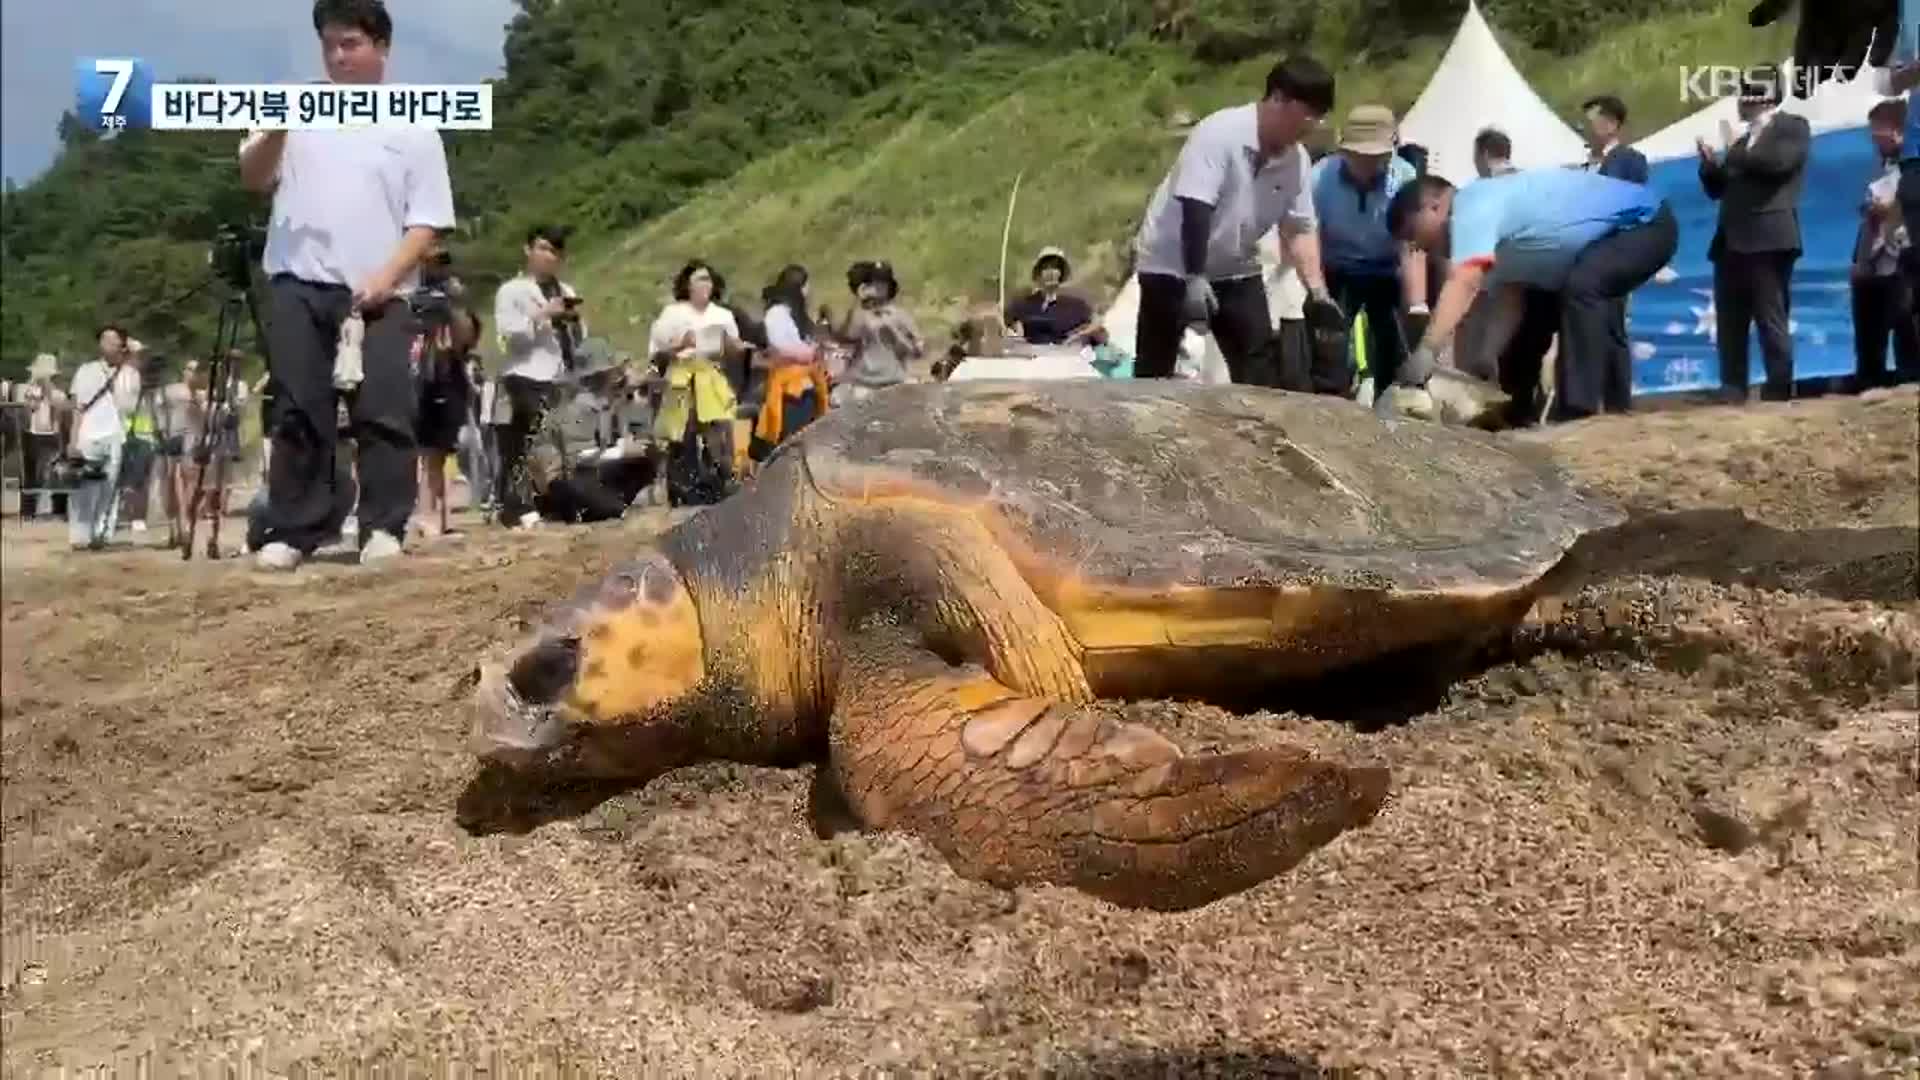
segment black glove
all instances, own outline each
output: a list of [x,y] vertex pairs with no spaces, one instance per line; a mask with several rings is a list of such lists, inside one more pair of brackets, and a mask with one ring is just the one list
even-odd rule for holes
[[1345,313],[1331,296],[1322,291],[1309,295],[1303,305],[1303,318],[1310,332],[1343,332],[1347,330],[1349,321]]

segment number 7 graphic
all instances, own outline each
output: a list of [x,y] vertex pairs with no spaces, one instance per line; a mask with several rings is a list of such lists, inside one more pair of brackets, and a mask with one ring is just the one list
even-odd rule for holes
[[109,59],[104,58],[95,60],[94,69],[97,74],[112,74],[114,77],[100,111],[103,116],[114,113],[117,109],[134,73],[136,63],[130,59]]

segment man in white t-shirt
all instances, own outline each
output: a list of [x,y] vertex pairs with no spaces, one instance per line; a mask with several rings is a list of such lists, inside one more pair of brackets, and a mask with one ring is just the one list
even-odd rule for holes
[[[77,412],[69,433],[67,447],[69,456],[85,459],[90,465],[69,496],[68,511],[70,545],[76,550],[103,548],[116,529],[118,513],[117,490],[121,459],[127,434],[121,400],[127,398],[125,368],[128,338],[120,326],[109,323],[98,332],[98,356],[76,368],[68,394]],[[133,375],[133,390],[138,391],[138,374]]]
[[531,525],[539,520],[525,466],[530,440],[541,429],[546,412],[556,405],[557,387],[572,366],[573,349],[586,337],[585,321],[578,312],[579,296],[569,284],[559,279],[570,229],[562,226],[535,225],[525,237],[523,272],[502,284],[495,296],[494,321],[502,355],[498,394],[507,397],[509,419],[499,432],[499,470],[496,493],[499,521],[510,528]]
[[[286,570],[331,540],[337,402],[332,373],[341,325],[354,312],[363,318],[362,381],[347,396],[360,488],[358,511],[362,564],[399,554],[416,495],[415,398],[409,351],[419,328],[402,295],[417,285],[421,260],[455,220],[443,142],[435,129],[364,127],[333,130],[255,132],[240,147],[241,182],[251,190],[274,193],[263,263],[270,285],[270,369],[276,394],[261,567]],[[335,84],[379,84],[384,79],[393,25],[382,0],[315,0],[312,16],[329,79]]]
[[1307,317],[1310,324],[1345,325],[1326,289],[1317,242],[1317,222],[1309,180],[1311,162],[1302,142],[1333,104],[1335,83],[1332,74],[1310,57],[1281,60],[1269,73],[1261,100],[1213,112],[1192,128],[1176,162],[1153,194],[1134,244],[1140,296],[1134,376],[1171,378],[1185,328],[1192,323],[1208,323],[1236,382],[1311,391],[1307,371],[1275,371],[1273,330],[1256,247],[1261,237],[1277,226],[1308,290]]

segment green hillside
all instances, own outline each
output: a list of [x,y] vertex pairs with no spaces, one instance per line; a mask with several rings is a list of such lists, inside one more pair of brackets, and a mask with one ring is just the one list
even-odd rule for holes
[[[1009,262],[1017,273],[1042,243],[1072,250],[1085,285],[1117,270],[1134,217],[1177,146],[1164,117],[1246,99],[1278,53],[1306,45],[1339,69],[1339,111],[1365,98],[1410,105],[1466,4],[1400,0],[950,0],[856,0],[831,7],[753,0],[521,0],[496,89],[496,130],[447,136],[462,224],[453,245],[464,277],[485,293],[518,262],[519,236],[532,220],[562,220],[580,226],[573,270],[604,333],[638,347],[674,268],[692,254],[712,259],[748,297],[787,260],[815,268],[821,300],[842,304],[839,275],[854,257],[887,256],[900,268],[910,302],[935,334],[966,304],[993,298],[1000,232],[1012,178],[1025,169]],[[124,322],[153,347],[177,355],[203,352],[212,338],[214,307],[207,295],[176,299],[205,277],[206,246],[217,222],[264,213],[264,202],[238,191],[232,136],[129,133],[104,141],[65,118],[62,155],[44,176],[0,198],[0,373],[15,374],[42,348],[71,359],[91,351],[92,327],[107,318]],[[1648,131],[1679,115],[1678,65],[1777,57],[1786,36],[1745,26],[1746,0],[1490,0],[1482,5],[1528,78],[1570,117],[1585,94],[1610,89],[1630,101],[1637,130]]]
[[[1141,42],[1111,53],[1079,52],[1053,58],[1013,54],[975,57],[936,77],[874,96],[830,131],[760,160],[613,246],[574,261],[581,290],[594,297],[601,330],[634,348],[642,347],[648,322],[665,301],[668,279],[686,257],[703,256],[751,293],[789,260],[814,270],[816,303],[845,307],[844,267],[857,258],[884,257],[894,262],[907,300],[930,335],[943,334],[968,307],[995,300],[1001,239],[1014,177],[1021,175],[1007,259],[1011,288],[1018,287],[1037,249],[1055,243],[1071,252],[1079,287],[1104,300],[1121,284],[1130,238],[1152,189],[1180,147],[1167,118],[1178,109],[1196,115],[1257,96],[1272,56],[1226,65],[1206,64],[1173,46]],[[1735,55],[1734,64],[1780,53],[1788,38],[1747,27],[1745,1],[1701,13],[1664,17],[1596,37],[1590,46],[1568,56],[1545,53],[1501,33],[1513,61],[1555,109],[1576,123],[1581,102],[1596,92],[1615,92],[1627,102],[1635,131],[1653,131],[1690,111],[1678,98],[1678,69],[1701,55]],[[1361,101],[1383,101],[1404,114],[1436,65],[1447,39],[1430,37],[1394,61],[1349,63],[1338,69],[1336,114]]]

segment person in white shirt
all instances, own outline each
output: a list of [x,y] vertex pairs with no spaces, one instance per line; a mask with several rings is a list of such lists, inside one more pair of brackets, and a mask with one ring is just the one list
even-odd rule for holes
[[166,495],[165,504],[175,545],[181,543],[186,533],[186,517],[197,466],[193,454],[205,425],[205,414],[208,403],[207,380],[197,360],[189,359],[183,364],[179,379],[162,388],[160,407],[160,452]]
[[788,264],[762,292],[767,348],[756,357],[754,366],[764,371],[763,398],[749,446],[749,457],[755,461],[765,460],[774,447],[813,421],[830,406],[830,386],[818,341],[821,329],[808,312],[810,275],[802,265]]
[[1321,269],[1314,206],[1309,182],[1310,160],[1301,140],[1317,126],[1334,100],[1334,77],[1314,59],[1286,58],[1270,71],[1261,100],[1220,110],[1201,120],[1189,134],[1177,161],[1153,194],[1134,244],[1140,296],[1134,375],[1145,378],[1172,378],[1186,325],[1203,322],[1210,326],[1236,383],[1275,386],[1307,392],[1312,386],[1306,371],[1275,372],[1272,329],[1256,247],[1261,237],[1278,225],[1309,294],[1306,313],[1308,324],[1344,327],[1345,319],[1329,295]]
[[28,380],[13,387],[13,399],[25,406],[25,437],[22,445],[27,487],[40,490],[33,501],[22,500],[21,510],[23,520],[46,515],[65,517],[67,513],[67,493],[49,491],[50,469],[61,453],[63,428],[71,403],[65,392],[56,385],[58,361],[52,353],[41,353],[29,368]]
[[[664,392],[655,419],[655,437],[669,447],[668,494],[674,506],[716,501],[730,488],[733,456],[733,422],[737,409],[737,397],[722,365],[740,356],[746,347],[733,312],[721,304],[725,282],[701,259],[687,263],[673,279],[673,302],[660,313],[649,333],[649,353],[657,367],[664,370]],[[703,466],[699,461],[703,448],[707,459]]]
[[[360,127],[333,130],[269,131],[250,134],[239,151],[242,183],[250,190],[274,195],[262,266],[269,280],[269,361],[276,395],[263,541],[256,559],[263,568],[286,570],[339,535],[326,527],[332,515],[337,404],[333,372],[343,324],[354,314],[364,321],[360,383],[347,394],[361,495],[357,515],[363,564],[399,555],[417,492],[414,419],[416,394],[409,353],[419,328],[402,295],[417,286],[421,260],[456,219],[440,132],[426,128]],[[335,84],[383,83],[393,27],[383,0],[315,0],[312,15],[328,77]]]
[[572,366],[573,351],[586,335],[586,323],[577,310],[581,300],[571,285],[560,279],[569,228],[536,224],[525,237],[523,272],[501,285],[495,296],[494,321],[503,359],[497,395],[506,397],[509,419],[499,431],[497,491],[498,521],[509,527],[529,527],[539,520],[526,463],[530,440],[542,428],[544,417],[557,403],[557,387]]
[[120,504],[118,519],[126,523],[137,537],[147,531],[151,492],[155,478],[154,463],[158,455],[158,379],[165,362],[163,357],[149,354],[141,340],[130,339],[125,360],[116,373],[115,395],[127,427],[118,481]]
[[[1901,268],[1910,240],[1907,226],[1898,216],[1897,194],[1900,175],[1899,159],[1908,103],[1896,97],[1878,101],[1868,112],[1868,132],[1878,160],[1864,191],[1850,275],[1851,305],[1856,357],[1855,389],[1863,390],[1920,377],[1920,341],[1911,288]],[[1886,361],[1890,338],[1897,364],[1890,379]]]
[[469,383],[466,422],[460,431],[458,466],[468,483],[469,507],[486,512],[494,506],[494,433],[490,419],[498,380],[487,376],[482,358],[476,353],[468,356],[465,375]]
[[120,326],[108,324],[97,335],[99,354],[76,370],[68,394],[78,410],[69,435],[66,455],[86,461],[85,472],[70,494],[68,505],[69,543],[76,550],[97,550],[104,547],[117,526],[119,466],[126,437],[126,422],[121,410],[119,390],[128,337]]

